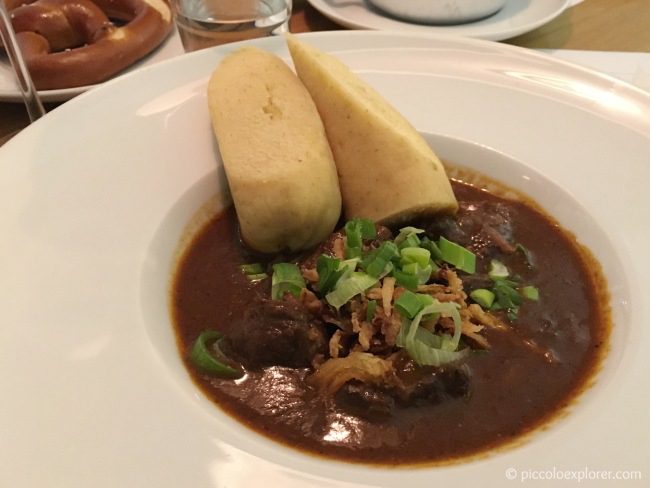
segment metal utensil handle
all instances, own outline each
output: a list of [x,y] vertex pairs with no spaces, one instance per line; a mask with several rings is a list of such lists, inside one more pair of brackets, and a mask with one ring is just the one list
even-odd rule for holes
[[45,111],[41,102],[19,48],[17,42],[9,14],[5,7],[4,0],[0,0],[0,37],[7,53],[11,64],[16,75],[17,81],[31,121],[33,122],[44,115]]

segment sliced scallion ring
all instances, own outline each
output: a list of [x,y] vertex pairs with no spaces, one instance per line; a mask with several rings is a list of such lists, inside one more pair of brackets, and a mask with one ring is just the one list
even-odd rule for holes
[[359,219],[353,219],[347,222],[344,227],[346,235],[345,254],[346,259],[361,257],[363,243],[363,239],[372,239],[376,237],[376,231],[375,224],[371,220],[358,218]]
[[290,292],[294,297],[298,298],[303,287],[305,287],[305,283],[298,266],[292,263],[277,263],[272,266],[273,270],[272,283],[272,298],[275,300],[282,300],[285,293]]
[[437,244],[426,236],[421,239],[420,247],[421,247],[430,251],[432,259],[442,259],[442,254]]
[[392,273],[393,277],[395,277],[397,284],[409,290],[416,290],[419,283],[417,275],[412,275],[398,269],[393,269]]
[[267,278],[268,276],[265,271],[263,266],[259,263],[252,263],[250,264],[244,264],[240,265],[241,271],[245,274],[249,281],[254,282],[260,281]]
[[248,264],[244,264],[240,265],[240,268],[243,273],[247,275],[255,275],[260,274],[265,272],[264,268],[263,267],[260,263],[252,263]]
[[528,285],[530,286],[525,286],[520,290],[522,295],[528,300],[537,301],[539,300],[539,291],[536,287],[532,286]]
[[418,299],[416,294],[406,289],[395,301],[394,306],[400,313],[404,318],[411,319],[423,308],[421,303]]
[[370,275],[378,278],[390,270],[391,260],[399,256],[399,252],[397,247],[392,241],[386,241],[377,249],[371,252],[361,263],[362,268]]
[[327,294],[326,297],[327,302],[338,310],[342,306],[349,301],[355,296],[362,293],[369,288],[373,286],[378,282],[377,278],[371,276],[362,272],[352,272],[350,276],[341,280],[337,285],[335,289]]
[[423,268],[427,266],[429,263],[431,255],[429,250],[418,247],[408,247],[410,248],[405,248],[400,251],[400,257],[401,255],[400,263],[403,268],[406,265],[415,263],[416,264]]
[[493,280],[501,279],[509,277],[510,274],[508,269],[502,262],[495,259],[490,260],[490,268],[488,272],[488,276]]
[[322,254],[317,260],[316,266],[319,278],[318,286],[318,290],[321,294],[325,294],[332,290],[339,279],[343,274],[344,270],[339,269],[341,260],[339,259]]
[[244,375],[242,372],[218,360],[210,350],[210,346],[222,338],[222,334],[213,330],[206,330],[199,335],[192,348],[190,355],[190,359],[193,365],[205,373],[219,377],[237,379]]
[[452,242],[441,236],[438,243],[438,247],[441,253],[441,259],[446,262],[453,265],[458,269],[466,272],[472,275],[475,271],[475,266],[476,258],[475,254],[456,243]]
[[489,310],[493,303],[495,299],[495,295],[492,291],[485,289],[480,288],[473,290],[470,294],[471,299],[485,309]]
[[269,276],[265,273],[260,273],[258,274],[247,274],[246,276],[249,281],[253,282],[257,282],[265,279]]
[[[400,249],[404,247],[416,247],[420,244],[420,239],[416,236],[425,232],[425,230],[409,226],[401,229],[398,235],[394,240],[394,242]],[[408,245],[403,245],[405,241],[412,237],[416,238],[410,240]]]

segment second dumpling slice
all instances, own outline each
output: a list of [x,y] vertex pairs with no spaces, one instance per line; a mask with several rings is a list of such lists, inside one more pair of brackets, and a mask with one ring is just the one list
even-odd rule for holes
[[337,166],[346,219],[364,217],[389,225],[407,222],[417,217],[456,212],[458,205],[442,163],[413,126],[371,87],[337,59],[302,42],[291,36],[286,39],[297,73],[315,101],[324,124]]

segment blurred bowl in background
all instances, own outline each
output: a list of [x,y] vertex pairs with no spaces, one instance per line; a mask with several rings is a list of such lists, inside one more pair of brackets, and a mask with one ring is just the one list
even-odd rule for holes
[[411,22],[437,24],[454,24],[470,22],[492,15],[501,9],[507,0],[366,0],[371,4],[382,11],[392,16]]

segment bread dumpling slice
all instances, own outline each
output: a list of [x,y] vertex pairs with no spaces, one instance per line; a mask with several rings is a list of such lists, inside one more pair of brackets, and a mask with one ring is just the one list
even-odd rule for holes
[[240,225],[242,237],[246,244],[258,251],[269,253],[287,249],[293,251],[311,248],[323,240],[333,231],[341,213],[341,200],[336,169],[322,122],[312,99],[302,83],[285,63],[273,54],[247,46],[224,58],[211,77],[208,87],[208,101],[211,118]]
[[458,205],[442,163],[415,128],[372,88],[336,58],[289,36],[287,42],[297,74],[311,95],[322,118],[336,163],[346,219],[364,217],[389,225],[402,223],[417,217],[456,212]]

